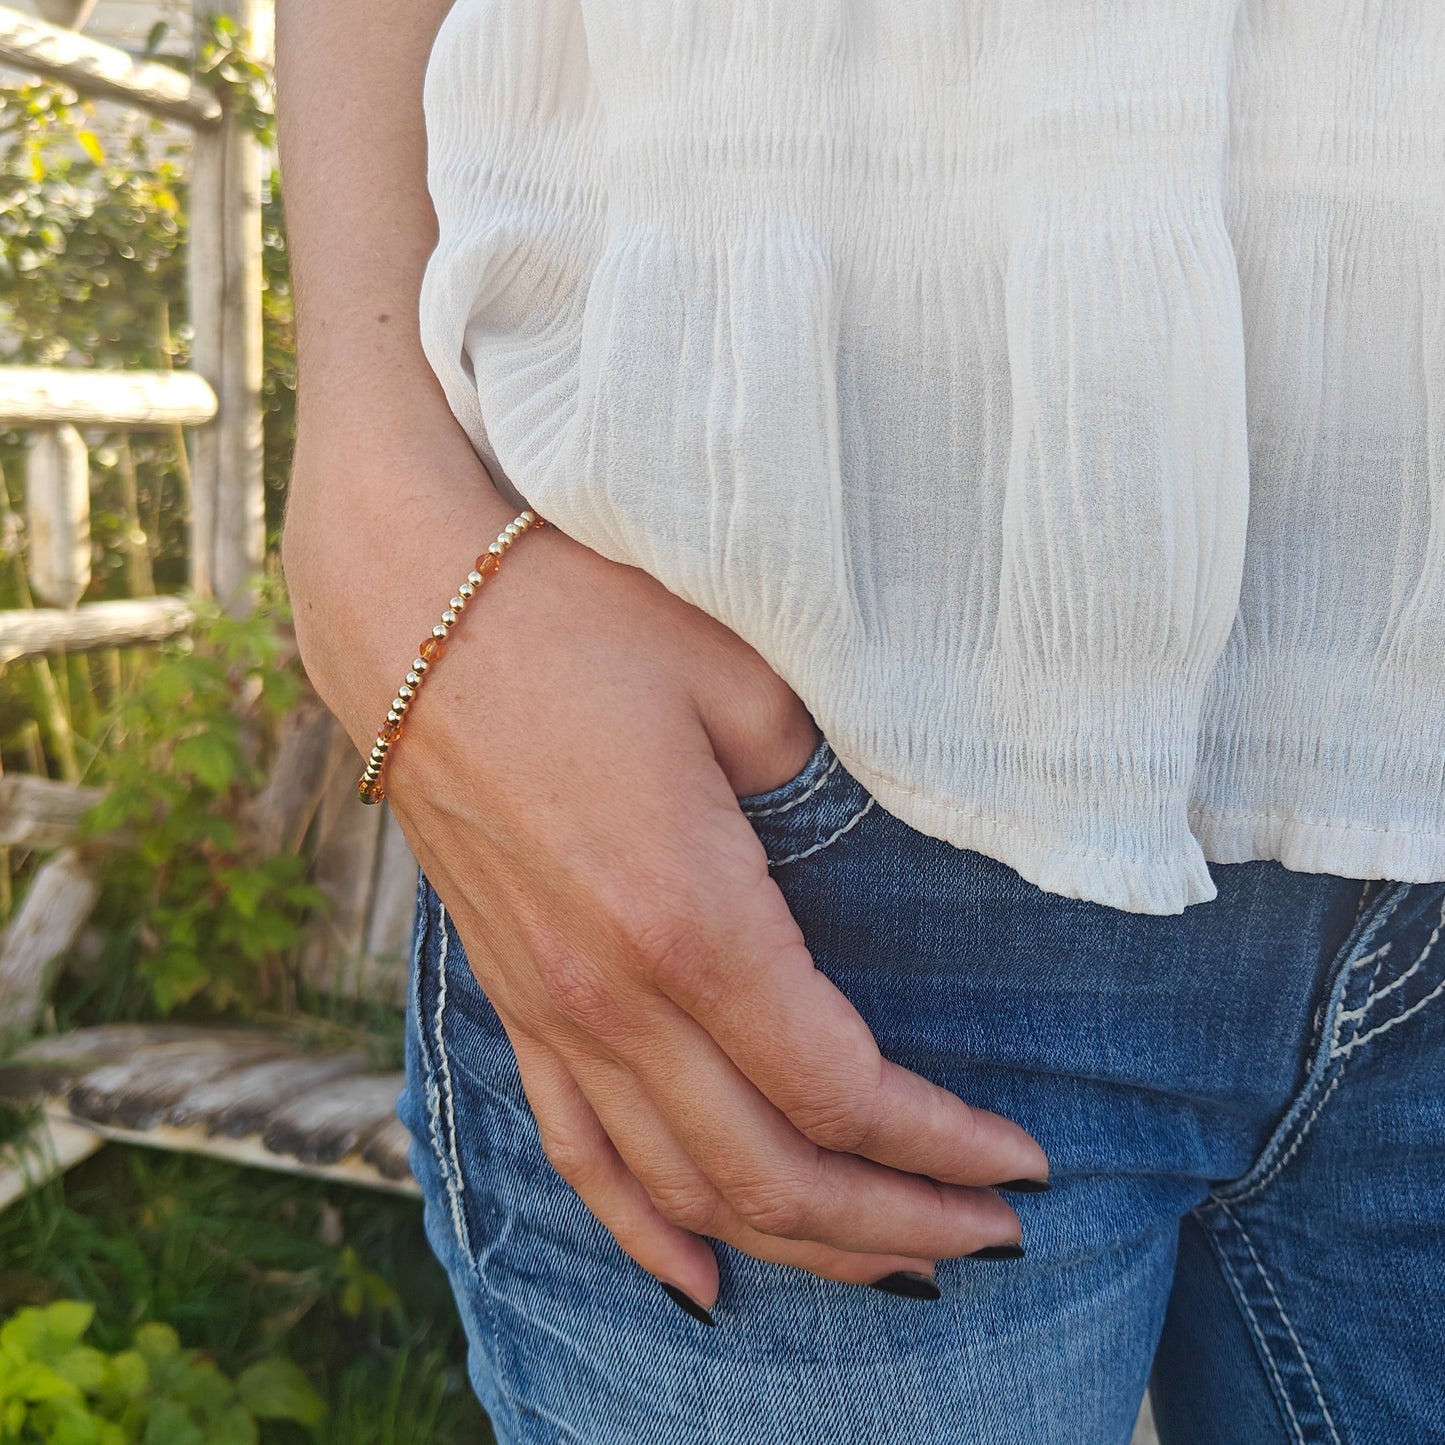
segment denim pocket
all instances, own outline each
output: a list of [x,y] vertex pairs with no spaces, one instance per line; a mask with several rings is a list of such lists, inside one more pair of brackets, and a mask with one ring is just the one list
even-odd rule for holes
[[794,863],[816,855],[848,833],[875,807],[875,800],[844,767],[826,738],[821,739],[801,769],[792,777],[772,789],[738,798],[739,807],[765,846],[771,867]]

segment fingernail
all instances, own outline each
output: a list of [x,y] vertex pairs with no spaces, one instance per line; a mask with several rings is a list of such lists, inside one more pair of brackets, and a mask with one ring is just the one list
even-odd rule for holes
[[1025,1193],[1042,1193],[1051,1191],[1051,1182],[1046,1178],[1021,1178],[992,1186],[998,1191]]
[[663,1290],[671,1300],[693,1318],[710,1327],[716,1327],[716,1322],[709,1312],[684,1292],[673,1285],[664,1281],[659,1281]]
[[938,1300],[941,1295],[936,1283],[926,1275],[917,1272],[899,1271],[890,1274],[877,1281],[871,1283],[870,1287],[901,1297],[919,1300]]
[[1021,1242],[987,1246],[966,1256],[970,1258],[989,1260],[1011,1260],[1024,1257],[1025,1249]]

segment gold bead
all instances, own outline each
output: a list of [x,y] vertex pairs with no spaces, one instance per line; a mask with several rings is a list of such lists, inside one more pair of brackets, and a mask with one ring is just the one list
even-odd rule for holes
[[476,589],[469,579],[459,585],[458,590],[458,595],[464,600],[469,600],[474,597]]
[[468,573],[467,579],[467,583],[475,589],[480,588],[485,579],[482,573],[476,569]]
[[405,681],[408,685],[414,688],[418,687],[421,681],[421,675],[414,670],[406,674]]
[[403,714],[407,711],[408,700],[399,696],[393,699],[392,706],[392,710],[399,714]]
[[499,558],[503,555],[505,548],[499,541],[492,543],[487,550],[490,554]]
[[443,626],[449,628],[455,624],[457,620],[457,613],[449,608],[441,614],[441,622]]
[[390,724],[399,724],[402,720],[402,714],[393,707],[389,709],[385,720]]
[[537,519],[535,513],[528,508],[520,514],[520,519],[524,519],[528,525],[535,523]]
[[448,632],[445,626],[438,624],[432,630],[432,637],[439,641],[443,641],[447,638]]
[[420,674],[424,674],[430,665],[426,659],[419,657],[414,658],[410,668]]
[[397,696],[405,702],[410,700],[415,694],[413,689],[404,683],[398,690]]
[[467,600],[459,596],[455,596],[450,599],[449,607],[455,613],[460,613],[465,607]]

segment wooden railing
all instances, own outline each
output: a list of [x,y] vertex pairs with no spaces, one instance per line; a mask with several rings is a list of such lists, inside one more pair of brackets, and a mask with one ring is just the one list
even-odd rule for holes
[[[116,604],[76,606],[89,581],[89,479],[86,452],[76,427],[141,428],[179,424],[190,428],[191,524],[188,577],[193,590],[239,610],[246,605],[246,587],[264,560],[264,493],[262,467],[262,328],[261,146],[249,126],[218,96],[180,72],[0,6],[0,63],[60,80],[84,95],[119,100],[192,127],[187,281],[193,340],[190,372],[146,373],[56,368],[0,368],[0,424],[31,433],[26,493],[32,588],[40,599],[74,615],[34,621],[0,613],[0,661],[53,648],[156,640],[180,615],[163,603],[88,618],[84,614]],[[263,12],[256,0],[192,0],[194,45],[202,46],[213,18],[225,13],[253,29]]]
[[[262,409],[262,150],[252,130],[221,95],[169,68],[0,6],[0,65],[60,80],[83,95],[122,101],[192,129],[187,281],[192,337],[190,370],[169,372],[0,366],[0,426],[28,433],[25,479],[28,584],[40,607],[0,612],[0,665],[79,650],[154,643],[188,629],[193,607],[184,595],[83,602],[90,583],[90,467],[82,430],[185,429],[190,483],[189,591],[241,612],[249,605],[248,585],[265,563]],[[188,1039],[160,1028],[139,1040],[112,1029],[29,1045],[10,1082],[47,1106],[49,1163],[40,1175],[80,1159],[105,1136],[215,1152],[309,1172],[332,1170],[386,1187],[406,1187],[404,1153],[390,1108],[399,1080],[367,1076],[349,1059],[310,1116],[281,1126],[294,1078],[332,1067],[322,1060],[278,1060],[275,1042]],[[401,1000],[416,888],[416,864],[389,808],[362,808],[355,796],[356,753],[346,735],[312,698],[285,720],[267,786],[253,802],[253,824],[280,849],[308,839],[315,879],[331,901],[302,952],[301,971],[308,984],[334,994]],[[0,777],[0,847],[47,851],[0,943],[0,1033],[23,1034],[41,1018],[57,971],[80,941],[97,897],[95,853],[124,839],[76,843],[78,818],[98,794],[71,781]],[[218,1143],[216,1118],[200,1129],[191,1100],[175,1092],[200,1074],[211,1069],[215,1094],[243,1085],[268,1101],[272,1121],[247,1142]],[[134,1086],[100,1103],[85,1070],[102,1069],[115,1049],[139,1059],[152,1105],[156,1079],[171,1078],[164,1102],[133,1129]],[[265,0],[191,0],[197,48],[223,13],[254,38]],[[31,1178],[0,1159],[0,1207]],[[57,1074],[51,1055],[79,1056]]]

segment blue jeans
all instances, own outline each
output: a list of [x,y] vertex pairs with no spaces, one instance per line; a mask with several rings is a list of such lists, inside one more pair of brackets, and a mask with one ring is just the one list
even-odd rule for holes
[[505,1035],[428,880],[420,876],[403,1116],[411,1131],[430,1241],[451,1279],[471,1344],[470,1375],[501,1441],[765,1445],[793,1442],[988,1442],[993,1445],[1125,1445],[1147,1381],[1164,1445],[1419,1445],[1445,1436],[1445,883],[1365,883],[1259,862],[1212,866],[1219,897],[1174,916],[1137,915],[1040,891],[1001,863],[917,833],[882,810],[823,742],[796,778],[742,802],[816,961],[865,1016],[887,1056],[1029,1129],[1051,1157],[1053,1192],[1009,1198],[1024,1220],[1025,1259],[941,1261],[939,1301],[913,1301],[761,1263],[723,1246],[716,1329],[696,1324],[626,1257],[546,1162]]

